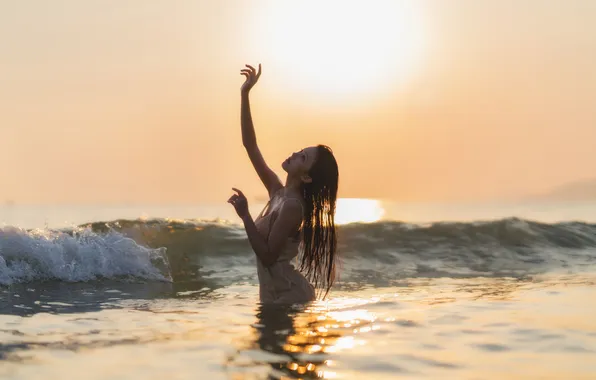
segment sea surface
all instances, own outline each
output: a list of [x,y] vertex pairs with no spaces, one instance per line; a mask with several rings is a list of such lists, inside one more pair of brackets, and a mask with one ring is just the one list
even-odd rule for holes
[[[239,221],[228,204],[168,205],[0,205],[0,379],[319,379],[323,379],[596,379],[596,203],[517,203],[403,204],[367,199],[341,199],[338,205],[340,276],[328,299],[301,306],[269,307],[259,305],[255,259]],[[255,216],[263,205],[254,204],[251,209]]]

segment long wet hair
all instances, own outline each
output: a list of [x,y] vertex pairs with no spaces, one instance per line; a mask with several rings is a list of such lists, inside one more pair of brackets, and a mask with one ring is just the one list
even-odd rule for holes
[[323,298],[327,295],[335,279],[335,272],[337,240],[335,221],[335,214],[339,175],[338,166],[331,148],[324,145],[318,145],[317,157],[308,174],[312,178],[311,183],[302,183],[302,193],[305,204],[304,215],[302,227],[302,255],[300,265],[300,269],[311,282],[316,289],[324,290]]

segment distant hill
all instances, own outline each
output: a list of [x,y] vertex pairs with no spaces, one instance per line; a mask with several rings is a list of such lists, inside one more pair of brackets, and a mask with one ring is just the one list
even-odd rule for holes
[[571,201],[587,201],[596,200],[596,178],[594,179],[584,180],[570,183],[554,188],[552,191],[532,197],[531,198],[544,200]]

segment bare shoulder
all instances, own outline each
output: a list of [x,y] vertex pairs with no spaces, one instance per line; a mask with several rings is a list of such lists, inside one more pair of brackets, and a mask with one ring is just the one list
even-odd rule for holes
[[277,197],[279,196],[280,198],[283,194],[282,193],[284,188],[283,185],[280,184],[279,186],[275,186],[270,189],[269,194],[269,199],[272,200]]
[[279,217],[283,217],[285,219],[290,222],[298,223],[302,221],[303,213],[303,206],[300,200],[296,198],[285,198],[280,208],[279,213]]
[[283,218],[285,222],[289,224],[294,226],[302,224],[303,211],[303,207],[302,203],[299,199],[293,198],[285,198],[280,208],[278,217]]
[[275,247],[281,246],[282,242],[289,237],[294,235],[302,223],[302,204],[297,200],[291,200],[287,198],[283,200],[283,201],[275,215],[275,220],[269,238],[269,243],[273,242]]
[[277,195],[282,191],[283,191],[284,187],[279,179],[275,173],[271,170],[271,176],[274,178],[269,186],[268,191],[270,199]]

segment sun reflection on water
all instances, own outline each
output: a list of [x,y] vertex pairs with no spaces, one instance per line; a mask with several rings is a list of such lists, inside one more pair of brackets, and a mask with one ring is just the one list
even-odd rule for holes
[[[358,300],[345,298],[333,300],[333,304],[316,303],[301,311],[294,310],[284,307],[261,306],[257,313],[258,321],[252,326],[255,330],[253,336],[247,344],[245,350],[253,353],[258,352],[264,356],[258,362],[266,362],[276,374],[276,378],[287,379],[330,379],[338,377],[332,355],[365,344],[365,340],[358,337],[362,334],[379,329],[374,323],[377,317],[361,306],[377,300]],[[233,358],[229,364],[233,366],[245,361],[241,358]],[[241,357],[243,350],[239,351]]]

